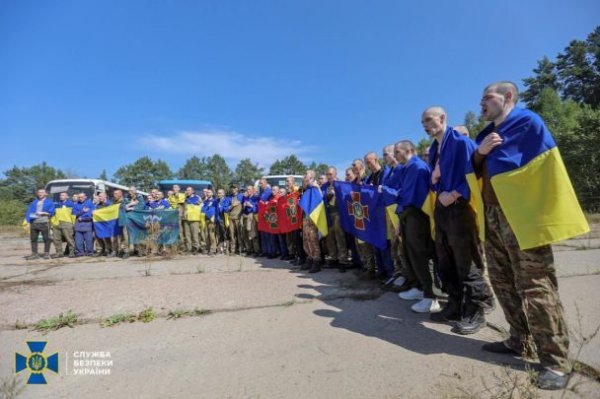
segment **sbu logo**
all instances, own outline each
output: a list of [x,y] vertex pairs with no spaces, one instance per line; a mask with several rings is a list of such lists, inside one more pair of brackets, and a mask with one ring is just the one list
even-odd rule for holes
[[18,373],[26,369],[30,371],[30,375],[27,384],[46,384],[46,380],[43,374],[45,370],[50,370],[58,374],[58,352],[46,357],[43,352],[47,342],[40,341],[28,341],[27,344],[31,352],[28,356],[24,356],[19,353],[15,353],[15,372]]

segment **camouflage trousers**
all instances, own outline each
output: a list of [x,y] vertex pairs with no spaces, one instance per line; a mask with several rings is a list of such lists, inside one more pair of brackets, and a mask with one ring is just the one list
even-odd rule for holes
[[336,212],[330,212],[331,224],[329,228],[328,234],[325,239],[328,254],[331,260],[336,261],[342,264],[348,264],[348,250],[347,248],[345,234],[341,227],[339,212],[335,211]]
[[303,247],[307,255],[308,259],[314,262],[321,262],[321,252],[318,234],[318,230],[315,224],[309,219],[305,218],[303,221],[302,237],[303,239]]
[[491,285],[504,312],[505,317],[510,326],[510,338],[506,342],[508,346],[529,356],[535,353],[536,348],[541,365],[559,371],[570,372],[571,365],[568,359],[569,338],[562,305],[559,297],[552,250],[550,245],[525,250],[521,250],[514,234],[504,214],[499,206],[485,206],[486,234],[485,248]]
[[362,241],[356,239],[356,245],[358,254],[364,269],[370,272],[376,272],[376,264],[375,253],[372,245]]

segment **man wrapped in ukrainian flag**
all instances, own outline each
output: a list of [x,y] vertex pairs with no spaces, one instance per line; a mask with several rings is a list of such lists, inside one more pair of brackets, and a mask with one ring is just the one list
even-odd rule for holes
[[497,82],[486,87],[481,101],[482,115],[490,123],[477,137],[478,150],[472,155],[472,165],[482,184],[482,197],[485,210],[485,247],[490,281],[510,327],[510,337],[505,341],[485,344],[482,349],[492,352],[531,356],[536,349],[542,368],[537,383],[541,389],[562,389],[567,385],[571,364],[568,359],[569,338],[563,308],[559,297],[551,244],[590,231],[553,138],[540,116],[529,110],[516,107],[519,91],[513,82]]

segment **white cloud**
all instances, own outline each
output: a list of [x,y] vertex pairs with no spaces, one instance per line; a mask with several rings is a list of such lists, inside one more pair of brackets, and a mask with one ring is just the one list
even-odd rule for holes
[[235,131],[221,130],[208,130],[204,131],[184,131],[171,136],[164,136],[152,135],[143,139],[143,144],[151,150],[198,156],[210,156],[214,154],[219,154],[229,161],[238,161],[244,158],[250,158],[253,162],[257,162],[261,165],[270,165],[276,160],[295,153],[300,159],[315,151],[315,147],[303,144],[300,140],[295,140],[265,136],[255,137],[244,135]]

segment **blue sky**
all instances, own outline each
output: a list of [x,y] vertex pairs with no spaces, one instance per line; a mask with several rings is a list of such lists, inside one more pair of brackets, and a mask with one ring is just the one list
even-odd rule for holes
[[219,152],[233,167],[240,158],[249,157],[266,167],[276,159],[294,152],[302,159],[342,166],[371,150],[380,151],[384,145],[406,138],[417,141],[425,136],[420,124],[421,111],[433,103],[446,107],[451,124],[460,124],[468,110],[477,111],[482,88],[494,80],[513,80],[520,84],[544,54],[553,58],[573,39],[584,39],[600,21],[600,3],[592,0],[554,1],[356,1],[352,0],[154,1],[58,1],[3,0],[0,4],[0,134],[2,141],[0,171],[16,166],[29,166],[43,161],[81,176],[96,177],[105,168],[110,175],[122,165],[144,155],[165,160],[176,171],[190,155],[206,156]]

